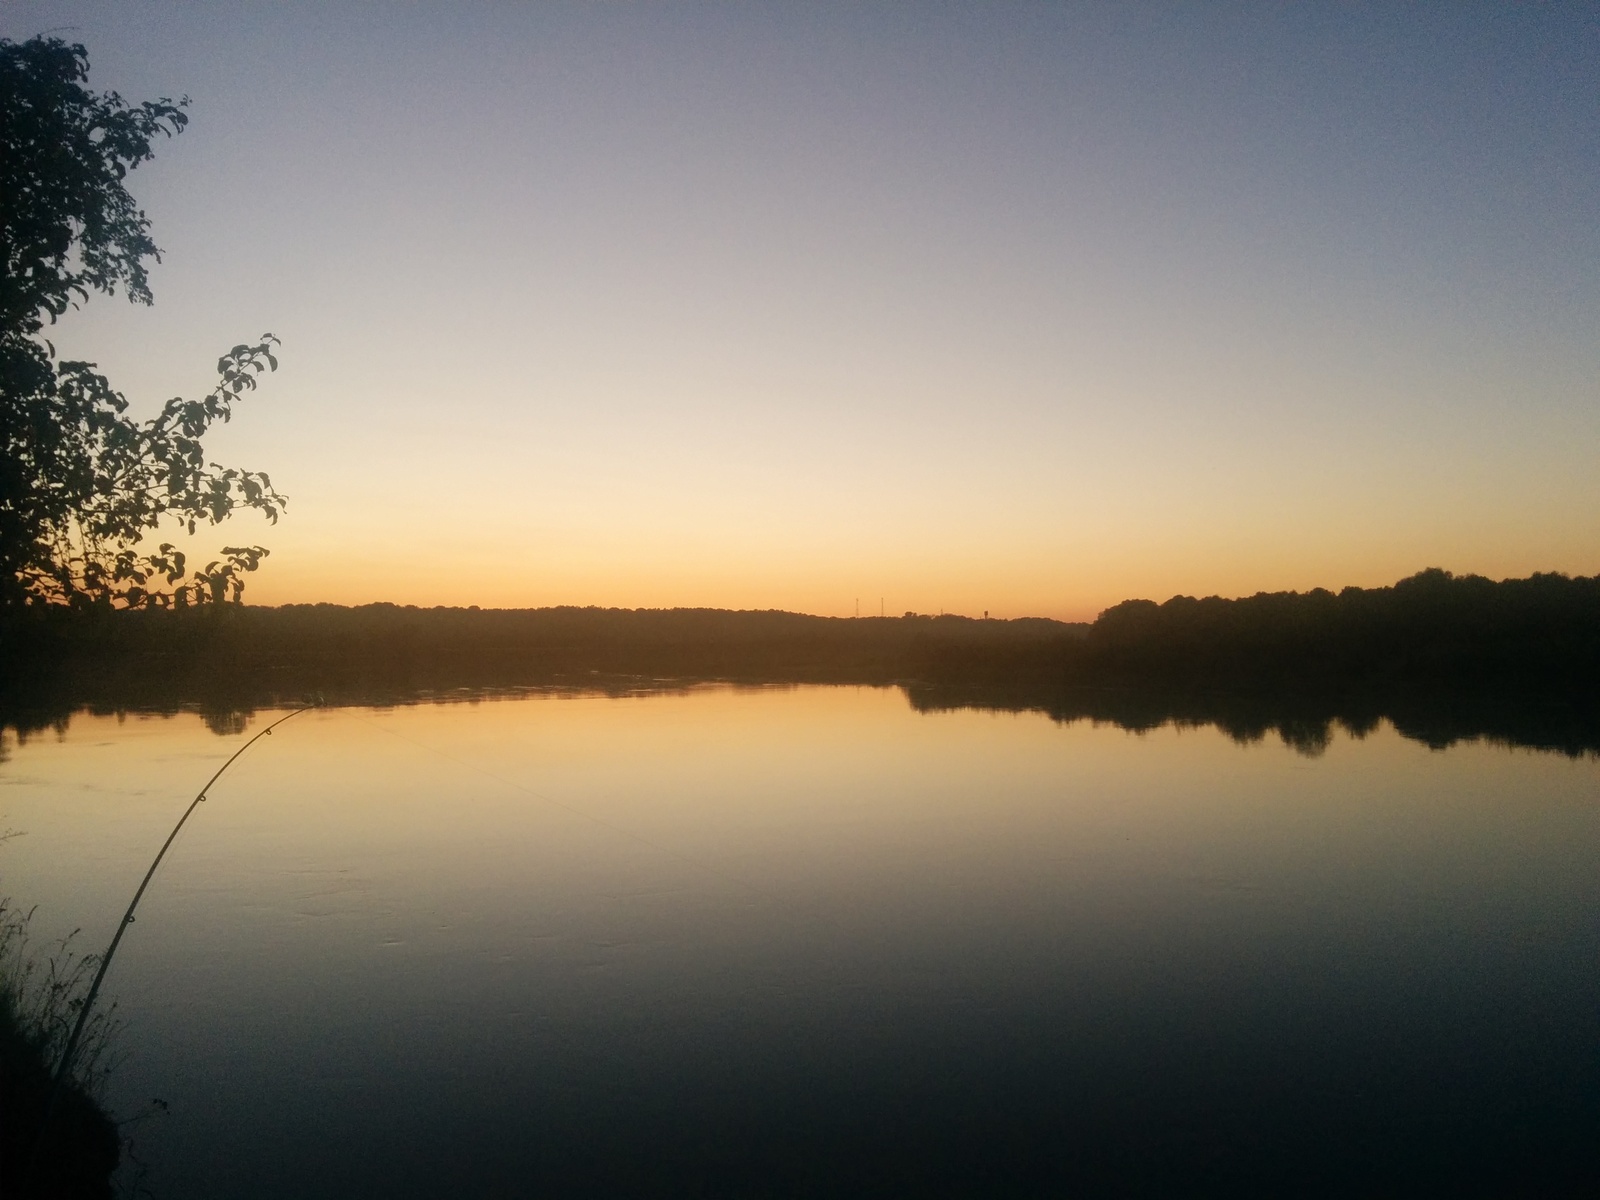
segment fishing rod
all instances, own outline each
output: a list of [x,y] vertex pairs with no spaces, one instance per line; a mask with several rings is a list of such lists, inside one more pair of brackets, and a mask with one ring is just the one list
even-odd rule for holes
[[36,1156],[57,1103],[61,1087],[68,1072],[97,996],[115,953],[127,929],[135,921],[135,911],[165,855],[186,822],[200,803],[206,800],[208,792],[235,761],[259,739],[272,733],[276,727],[318,705],[311,702],[279,718],[254,735],[229,757],[200,790],[181,816],[156,855],[117,927],[81,1006],[73,1029],[56,1067],[34,1148]]

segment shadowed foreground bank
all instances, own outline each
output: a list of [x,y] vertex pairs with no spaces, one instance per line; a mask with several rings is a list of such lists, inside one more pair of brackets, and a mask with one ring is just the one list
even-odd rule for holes
[[321,696],[329,702],[370,704],[519,687],[629,690],[705,681],[900,684],[918,708],[974,707],[1044,711],[1059,720],[1092,719],[1140,730],[1171,722],[1216,725],[1243,741],[1275,733],[1304,753],[1318,753],[1338,725],[1359,736],[1387,717],[1404,734],[1438,747],[1477,737],[1572,754],[1600,753],[1600,579],[1547,574],[1500,582],[1430,569],[1387,588],[1128,602],[1115,606],[1086,626],[1043,619],[981,620],[954,616],[844,619],[758,611],[561,608],[531,610],[423,609],[390,605],[249,607],[219,606],[207,610],[37,614],[6,631],[0,721],[23,732],[48,726],[83,706],[100,711],[202,709],[223,730],[255,708]]
[[[96,1100],[115,1023],[102,1011],[90,1024],[84,1049],[51,1104],[53,1075],[97,957],[76,955],[64,944],[41,960],[28,947],[29,915],[0,896],[0,1195],[15,1200],[108,1200],[113,1194],[111,1179],[121,1157],[121,1134]],[[47,1110],[49,1122],[40,1126]]]

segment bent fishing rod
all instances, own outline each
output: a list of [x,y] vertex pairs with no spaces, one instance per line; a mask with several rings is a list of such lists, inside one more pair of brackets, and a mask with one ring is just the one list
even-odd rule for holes
[[55,1070],[39,1133],[41,1142],[56,1104],[61,1086],[68,1072],[97,996],[115,953],[127,929],[135,921],[135,911],[166,853],[197,806],[206,800],[208,792],[239,757],[262,737],[270,735],[278,726],[318,705],[310,703],[294,710],[266,726],[236,750],[206,783],[187,807],[156,855],[133,897],[102,958],[89,990],[80,1009],[73,1029]]

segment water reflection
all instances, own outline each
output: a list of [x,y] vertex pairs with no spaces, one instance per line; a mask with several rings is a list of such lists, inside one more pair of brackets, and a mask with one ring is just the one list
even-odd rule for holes
[[[1267,739],[1243,744],[1181,716],[1125,726],[1094,711],[1021,711],[884,688],[616,688],[609,696],[574,688],[308,713],[245,755],[179,842],[117,963],[130,1052],[113,1100],[128,1112],[162,1095],[172,1115],[140,1136],[163,1197],[392,1195],[1183,1194],[1553,1193],[1597,1178],[1593,1129],[1600,1112],[1599,762],[1464,743],[1441,755],[1382,721],[1351,737],[1336,723],[1312,759]],[[183,712],[170,718],[78,714],[59,733],[16,744],[1,777],[7,823],[29,832],[5,851],[6,886],[59,925],[105,935],[182,802],[240,741]]]
[[[1386,688],[1374,691],[1265,688],[1214,691],[1146,685],[1134,687],[965,686],[911,682],[880,685],[902,691],[917,712],[964,710],[1041,713],[1062,724],[1085,720],[1139,733],[1164,727],[1216,728],[1245,745],[1273,736],[1307,758],[1322,755],[1338,732],[1361,739],[1386,722],[1401,736],[1440,750],[1472,740],[1580,757],[1600,754],[1600,699],[1558,691],[1521,691],[1505,688]],[[258,709],[307,704],[362,707],[469,702],[508,696],[610,696],[671,695],[727,681],[587,673],[575,676],[531,677],[519,684],[441,687],[360,684],[328,689],[252,686],[237,680],[222,680],[215,690],[170,687],[154,677],[106,691],[52,686],[52,681],[16,681],[0,694],[0,763],[6,759],[6,733],[22,739],[47,729],[64,730],[75,713],[109,714],[194,712],[219,736],[237,736]],[[729,685],[760,688],[801,686],[807,681],[752,680]]]
[[1505,689],[1387,689],[1374,693],[1279,690],[1210,691],[1153,687],[1044,690],[907,685],[906,692],[917,710],[931,712],[959,708],[1041,712],[1060,722],[1083,720],[1106,723],[1137,732],[1168,726],[1195,728],[1214,726],[1235,741],[1248,744],[1275,734],[1285,745],[1311,758],[1324,753],[1338,732],[1362,739],[1387,721],[1398,734],[1436,749],[1479,740],[1502,746],[1550,751],[1573,757],[1600,755],[1600,707],[1586,697]]

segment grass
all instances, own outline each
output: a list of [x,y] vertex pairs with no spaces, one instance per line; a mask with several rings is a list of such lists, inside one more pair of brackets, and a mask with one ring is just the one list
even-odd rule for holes
[[16,1200],[33,1197],[109,1199],[113,1194],[112,1176],[123,1153],[118,1128],[99,1103],[106,1077],[115,1064],[112,1046],[119,1025],[113,1005],[91,1014],[70,1068],[51,1107],[52,1078],[99,962],[98,955],[77,953],[73,935],[58,941],[42,956],[34,952],[28,932],[33,910],[20,910],[0,896],[0,1113],[0,1195]]

